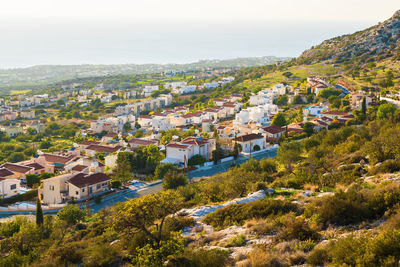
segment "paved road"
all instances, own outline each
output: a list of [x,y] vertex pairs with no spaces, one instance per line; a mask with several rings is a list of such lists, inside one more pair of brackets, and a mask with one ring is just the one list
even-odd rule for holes
[[[104,196],[101,203],[97,205],[93,203],[90,204],[90,210],[95,213],[104,208],[112,206],[119,202],[123,202],[136,197],[140,197],[145,195],[150,194],[156,193],[162,190],[162,181],[155,183],[148,187],[137,191],[129,189],[126,189],[111,195]],[[233,163],[239,165],[247,161],[251,157],[247,156],[240,156],[238,159],[229,161],[204,169],[197,170],[190,174],[191,178],[195,180],[199,180],[200,178],[213,176],[218,173],[226,172]],[[273,150],[256,153],[251,156],[258,160],[265,158],[270,158],[276,156],[277,149]],[[0,218],[5,218],[10,217],[17,214],[34,214],[34,212],[17,212],[13,213],[0,213]],[[44,211],[45,214],[55,214],[59,210],[53,210],[51,211]],[[80,205],[85,207],[85,204]]]

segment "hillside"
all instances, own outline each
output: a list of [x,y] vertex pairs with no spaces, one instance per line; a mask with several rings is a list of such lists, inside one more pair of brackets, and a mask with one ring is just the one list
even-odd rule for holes
[[400,9],[391,18],[368,29],[351,34],[337,37],[327,40],[316,46],[308,50],[304,51],[298,59],[298,63],[312,63],[324,61],[327,61],[335,63],[340,63],[351,60],[356,60],[364,63],[376,59],[379,61],[384,59],[396,57],[398,59],[400,55]]
[[21,87],[44,85],[56,82],[64,81],[70,79],[92,77],[114,75],[155,74],[153,73],[168,72],[195,71],[199,70],[219,68],[234,68],[260,66],[264,65],[273,64],[279,61],[286,61],[291,58],[282,58],[270,56],[264,57],[241,58],[222,60],[203,60],[196,62],[185,64],[128,64],[106,65],[44,65],[25,68],[7,69],[0,69],[0,88],[9,89],[21,89]]

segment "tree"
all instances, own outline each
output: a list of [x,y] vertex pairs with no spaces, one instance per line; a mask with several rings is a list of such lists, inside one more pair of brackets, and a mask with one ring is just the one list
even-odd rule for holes
[[362,109],[361,109],[363,114],[366,115],[367,108],[366,101],[366,97],[363,97],[362,104]]
[[237,159],[239,155],[240,151],[239,153],[239,146],[235,140],[235,142],[233,151],[233,155],[234,159]]
[[132,129],[132,128],[131,124],[128,120],[123,126],[124,131],[127,132],[131,131]]
[[212,151],[212,159],[215,165],[216,164],[217,164],[222,157],[223,159],[224,154],[220,144],[218,143],[216,143],[216,149]]
[[30,127],[27,129],[27,133],[32,136],[33,134],[34,136],[37,132],[34,128]]
[[79,222],[84,219],[85,215],[85,211],[80,208],[79,206],[73,205],[67,205],[67,206],[60,210],[57,214],[57,218],[65,222],[70,225],[73,225]]
[[134,154],[131,152],[119,152],[118,155],[116,163],[117,164],[116,169],[116,176],[117,176],[119,180],[124,181],[129,180],[131,179],[133,170],[132,169],[132,163],[134,160]]
[[377,118],[383,120],[383,119],[387,119],[391,118],[396,110],[396,107],[391,103],[384,103],[379,106],[377,113]]
[[188,165],[190,166],[199,165],[203,164],[206,160],[204,157],[199,154],[197,154],[193,156],[188,160]]
[[291,165],[297,162],[301,159],[302,148],[299,142],[295,141],[291,141],[293,142],[285,142],[281,143],[278,149],[277,157],[278,161],[285,165],[285,167],[288,172],[292,172],[293,169]]
[[113,225],[114,229],[123,233],[130,234],[140,232],[146,235],[153,243],[155,248],[160,248],[163,238],[162,234],[165,220],[168,215],[175,213],[180,209],[183,202],[183,197],[175,191],[172,190],[168,190],[153,194],[146,195],[140,198],[136,198],[128,200],[118,207],[114,219]]
[[276,104],[279,106],[286,106],[288,103],[288,99],[287,95],[282,95],[278,97],[276,101]]
[[272,125],[275,125],[281,127],[285,126],[287,124],[286,119],[284,114],[280,112],[278,112],[274,117],[272,121]]
[[8,159],[9,161],[13,163],[18,162],[19,162],[25,159],[25,157],[23,153],[21,152],[14,152],[12,153],[11,153]]
[[157,179],[163,179],[168,172],[174,172],[178,170],[177,166],[171,163],[168,163],[164,164],[159,164],[156,168],[154,174],[154,178]]
[[253,151],[259,151],[261,149],[259,145],[255,145],[253,148]]
[[188,180],[186,176],[182,174],[180,174],[175,171],[169,171],[165,176],[165,177],[163,181],[163,189],[166,190],[171,189],[175,189],[179,187],[180,186],[186,185],[188,182]]
[[297,95],[295,96],[294,96],[293,100],[293,104],[302,104],[304,103],[301,95]]
[[304,125],[303,130],[306,134],[307,132],[307,136],[310,137],[314,132],[313,124],[310,122],[306,122]]
[[36,224],[39,226],[43,224],[43,213],[39,197],[36,202]]
[[26,181],[27,187],[32,188],[35,184],[39,184],[40,183],[40,179],[38,175],[32,174],[27,174],[26,177]]

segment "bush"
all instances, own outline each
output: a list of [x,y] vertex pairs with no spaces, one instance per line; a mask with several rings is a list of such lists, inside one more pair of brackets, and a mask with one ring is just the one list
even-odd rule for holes
[[198,154],[193,156],[188,160],[188,164],[189,166],[200,165],[204,164],[206,161],[206,159],[202,156]]
[[229,261],[229,251],[225,250],[217,249],[198,249],[200,250],[192,251],[188,251],[184,254],[186,258],[190,260],[190,265],[188,266],[199,267],[207,267],[211,266],[220,267],[227,266],[227,265]]
[[94,199],[95,204],[97,204],[97,205],[101,203],[102,199],[101,196],[95,196]]
[[35,190],[31,190],[26,192],[27,193],[17,195],[4,199],[0,199],[0,205],[3,206],[12,204],[18,202],[24,201],[33,200],[37,197],[38,193],[38,191],[36,188]]
[[26,177],[26,183],[29,188],[32,188],[35,184],[39,184],[40,183],[40,179],[38,175],[32,174],[27,174]]
[[210,224],[214,227],[227,227],[233,225],[241,225],[247,220],[254,218],[264,218],[272,215],[285,214],[291,212],[297,212],[298,210],[297,205],[289,202],[278,200],[265,199],[261,199],[250,203],[244,204],[234,204],[227,206],[207,215],[203,220],[206,224]]
[[180,186],[186,185],[188,182],[188,180],[186,176],[182,174],[179,174],[175,172],[168,172],[165,177],[162,185],[164,190],[171,189],[175,189],[179,187]]
[[324,266],[326,262],[328,262],[330,261],[329,257],[328,252],[325,248],[317,248],[313,250],[312,250],[308,257],[307,258],[307,263],[313,266]]
[[172,171],[176,172],[178,170],[177,166],[174,165],[170,163],[165,163],[167,164],[159,164],[156,168],[154,174],[154,178],[157,179],[163,179],[168,172]]
[[113,180],[110,182],[111,188],[120,188],[122,185],[121,181],[115,180]]
[[85,211],[80,208],[79,206],[73,205],[68,205],[62,209],[59,212],[58,210],[57,217],[61,220],[62,220],[71,225],[75,224],[80,221],[84,219],[85,215]]

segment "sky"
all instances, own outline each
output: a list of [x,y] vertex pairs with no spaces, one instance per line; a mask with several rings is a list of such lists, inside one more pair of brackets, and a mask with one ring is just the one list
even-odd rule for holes
[[297,56],[306,49],[326,39],[364,29],[388,18],[400,7],[398,0],[384,0],[380,1],[362,0],[312,0],[204,0],[198,1],[188,0],[29,0],[0,0],[0,67],[5,68],[49,64],[65,64],[184,63],[205,59],[222,59],[240,57],[265,56]]

